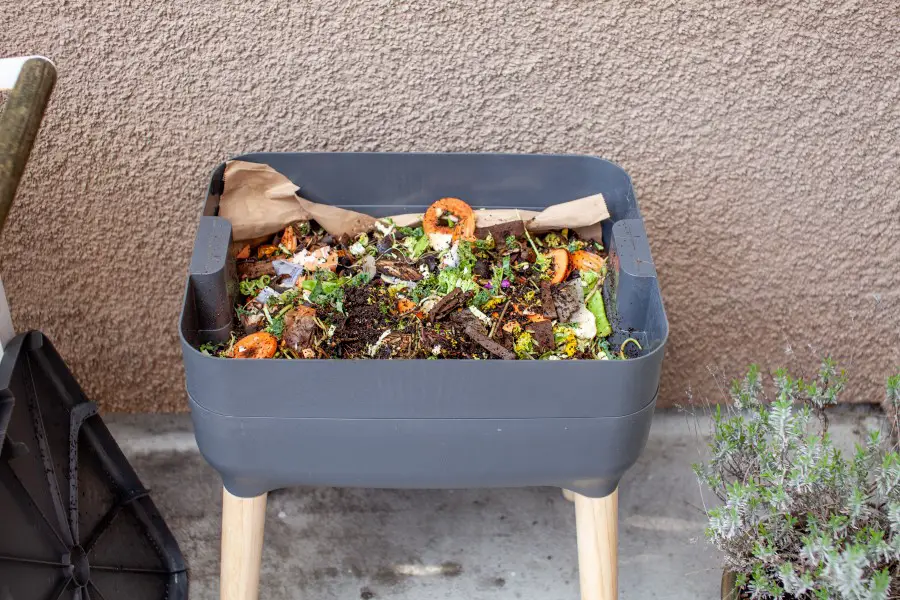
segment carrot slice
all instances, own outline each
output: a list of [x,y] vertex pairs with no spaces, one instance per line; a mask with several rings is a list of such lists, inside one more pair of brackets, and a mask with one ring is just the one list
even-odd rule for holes
[[398,312],[402,313],[406,313],[412,310],[417,306],[416,303],[408,299],[402,298],[399,299],[397,304]]
[[295,233],[293,227],[289,226],[284,229],[284,232],[281,239],[281,245],[283,245],[288,251],[292,253],[296,252],[297,246],[297,238]]
[[235,259],[238,260],[248,259],[250,255],[250,244],[245,244],[235,256]]
[[277,350],[278,340],[274,335],[266,332],[258,332],[249,335],[241,339],[236,342],[232,351],[232,358],[247,359],[272,358]]
[[569,255],[566,249],[562,248],[554,248],[547,253],[551,260],[551,275],[550,284],[556,284],[560,283],[565,279],[568,272]]
[[261,259],[270,257],[278,251],[278,247],[270,244],[265,245],[261,245],[257,250],[257,256]]
[[[474,239],[475,225],[475,215],[471,207],[463,201],[457,198],[442,198],[433,203],[427,210],[423,218],[422,224],[423,230],[431,241],[435,235],[450,235],[453,241],[461,239],[470,241]],[[453,227],[441,225],[439,221],[446,213],[458,219]],[[431,242],[434,247],[435,242]]]
[[572,267],[582,271],[600,272],[605,263],[605,259],[595,254],[582,250],[578,250],[571,255]]

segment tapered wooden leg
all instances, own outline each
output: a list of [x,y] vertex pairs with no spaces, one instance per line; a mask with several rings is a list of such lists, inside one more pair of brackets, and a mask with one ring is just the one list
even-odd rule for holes
[[576,493],[575,500],[577,538],[581,595],[581,600],[615,600],[617,596],[617,524],[618,489],[605,498],[589,498]]
[[256,600],[258,596],[259,579],[264,533],[265,514],[267,498],[266,494],[251,498],[242,498],[232,495],[223,488],[223,504],[220,583],[220,600]]

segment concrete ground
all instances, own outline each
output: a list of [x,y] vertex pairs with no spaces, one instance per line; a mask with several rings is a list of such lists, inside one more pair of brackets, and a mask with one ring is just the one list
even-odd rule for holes
[[[575,600],[579,597],[574,508],[555,488],[432,491],[308,488],[277,491],[269,495],[260,597],[267,600],[297,599],[494,600]],[[620,484],[619,578],[621,599],[717,599],[720,569],[717,554],[703,539],[704,515],[699,488],[689,466],[702,456],[709,422],[674,412],[657,413],[645,452]],[[173,531],[190,566],[192,600],[217,599],[221,481],[198,453],[187,415],[109,415],[104,418]],[[861,437],[868,427],[877,425],[877,417],[858,408],[834,416],[831,432],[844,446]]]

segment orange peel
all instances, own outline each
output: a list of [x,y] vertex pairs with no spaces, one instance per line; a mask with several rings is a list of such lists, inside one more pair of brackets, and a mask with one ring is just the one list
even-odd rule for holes
[[238,359],[251,359],[272,358],[277,350],[278,344],[277,338],[272,334],[265,332],[257,332],[246,336],[236,342],[232,350],[231,357]]
[[588,271],[598,273],[600,272],[605,264],[605,259],[598,255],[582,250],[578,250],[571,255],[572,267],[582,271]]
[[[468,204],[457,198],[440,198],[428,208],[423,218],[422,224],[423,230],[428,237],[431,247],[438,251],[447,249],[456,241],[460,239],[470,241],[474,240],[476,221],[474,212]],[[455,220],[455,226],[441,225],[438,221],[447,214],[451,215]]]
[[569,254],[565,248],[554,248],[545,254],[550,258],[552,267],[550,282],[552,284],[558,284],[565,280],[568,274],[569,262]]

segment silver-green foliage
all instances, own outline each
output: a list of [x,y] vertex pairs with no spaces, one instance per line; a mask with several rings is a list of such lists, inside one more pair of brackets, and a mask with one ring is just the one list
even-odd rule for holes
[[[724,554],[726,567],[738,573],[738,583],[755,599],[792,597],[806,599],[886,600],[900,595],[900,455],[874,430],[849,458],[832,445],[825,409],[837,402],[847,379],[831,360],[826,360],[814,381],[805,382],[781,370],[774,374],[774,398],[766,396],[759,368],[753,365],[744,379],[734,383],[731,392],[732,406],[714,413],[714,431],[709,462],[693,466],[698,476],[718,497],[723,505],[710,509],[707,536]],[[900,376],[889,379],[887,401],[900,405]]]

